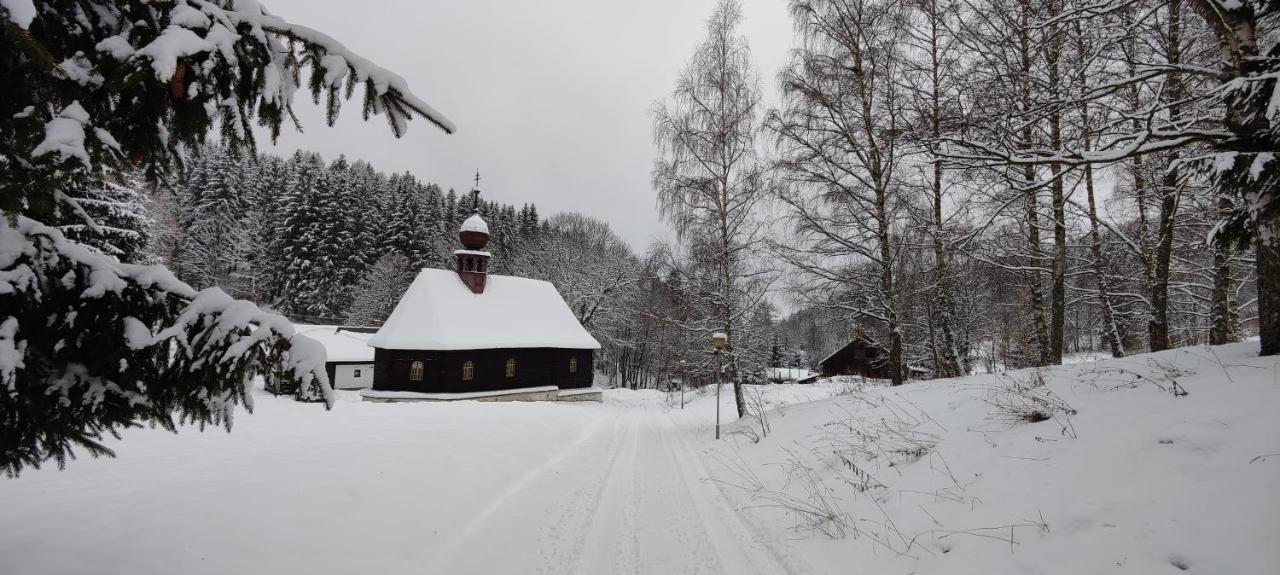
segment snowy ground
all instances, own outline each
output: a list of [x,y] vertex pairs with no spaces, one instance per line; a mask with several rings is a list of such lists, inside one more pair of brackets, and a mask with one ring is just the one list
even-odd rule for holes
[[[1073,365],[1046,371],[1047,388],[1078,412],[1034,423],[1010,423],[990,418],[1004,381],[991,376],[922,383],[893,389],[842,382],[766,387],[756,402],[770,407],[771,433],[761,439],[759,422],[733,424],[719,445],[712,438],[715,403],[710,394],[691,394],[683,411],[677,396],[654,391],[610,391],[604,404],[508,403],[368,404],[345,392],[333,411],[260,395],[255,415],[238,418],[234,433],[136,430],[116,444],[118,459],[73,461],[65,472],[51,468],[0,481],[0,551],[6,574],[111,573],[735,573],[896,573],[1268,573],[1280,562],[1280,437],[1278,361],[1254,357],[1256,343]],[[1182,398],[1167,392],[1170,377],[1190,393]],[[732,393],[723,394],[725,419],[732,418]]]
[[[1189,348],[1116,360],[1078,363],[1043,371],[1046,386],[1013,393],[1011,386],[1032,381],[1032,371],[916,383],[898,388],[881,388],[790,408],[772,421],[773,433],[758,444],[731,444],[712,451],[708,467],[749,522],[770,533],[790,533],[792,550],[816,572],[848,572],[851,564],[868,573],[965,574],[1197,573],[1212,574],[1280,573],[1280,426],[1280,358],[1256,358],[1256,342],[1213,348]],[[1050,410],[1052,418],[1034,423],[1012,419],[995,404],[1046,405],[1042,402],[1076,411]]]

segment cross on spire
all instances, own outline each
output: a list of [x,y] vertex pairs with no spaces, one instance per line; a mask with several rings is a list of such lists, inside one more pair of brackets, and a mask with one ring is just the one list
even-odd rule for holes
[[479,195],[480,191],[479,188],[480,174],[478,168],[475,177],[475,185],[472,191],[473,214],[479,214]]

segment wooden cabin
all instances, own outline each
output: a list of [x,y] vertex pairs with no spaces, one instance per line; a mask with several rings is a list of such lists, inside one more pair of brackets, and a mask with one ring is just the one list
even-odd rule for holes
[[489,239],[487,225],[477,213],[465,221],[459,234],[463,249],[456,250],[454,270],[422,269],[386,321],[368,343],[374,350],[373,386],[361,394],[368,400],[449,400],[448,394],[466,394],[457,398],[476,398],[478,393],[518,390],[541,393],[549,391],[589,388],[593,382],[593,354],[601,345],[585,330],[552,284],[534,279],[488,274],[490,254],[484,250]]
[[858,335],[849,342],[820,361],[819,365],[823,377],[830,377],[838,375],[854,375],[876,379],[889,379],[891,375],[888,362],[888,350],[864,336]]

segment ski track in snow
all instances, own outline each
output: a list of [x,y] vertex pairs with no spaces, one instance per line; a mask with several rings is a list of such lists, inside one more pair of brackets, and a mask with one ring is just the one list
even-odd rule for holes
[[551,574],[640,573],[669,574],[683,573],[736,575],[794,573],[749,529],[709,478],[698,454],[665,412],[654,408],[621,410],[602,418],[544,464],[519,479],[495,499],[438,553],[432,572],[480,572],[499,553],[505,566],[522,566],[521,571]]

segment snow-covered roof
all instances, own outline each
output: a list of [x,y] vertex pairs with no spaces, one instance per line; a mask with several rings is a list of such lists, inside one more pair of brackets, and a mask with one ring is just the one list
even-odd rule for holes
[[424,269],[417,276],[380,330],[369,341],[370,346],[386,349],[447,350],[522,348],[597,349],[601,346],[582,326],[554,286],[544,281],[501,275],[487,275],[484,293],[474,294],[452,270]]
[[884,348],[864,335],[855,335],[850,340],[850,341],[840,346],[819,361],[819,365],[823,364],[840,352],[851,345],[860,341],[869,346],[875,347],[883,350]]
[[375,334],[344,330],[340,330],[340,326],[326,325],[296,325],[297,332],[320,342],[324,347],[327,353],[327,362],[374,362],[374,349],[368,345],[368,340]]
[[487,223],[479,214],[473,214],[464,221],[461,226],[460,231],[465,232],[477,232],[485,234],[489,234],[489,229]]
[[815,376],[817,374],[807,369],[801,368],[792,368],[770,367],[768,370],[769,378],[786,381],[791,381],[800,380]]

